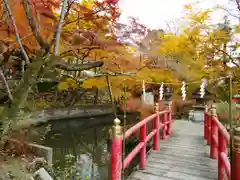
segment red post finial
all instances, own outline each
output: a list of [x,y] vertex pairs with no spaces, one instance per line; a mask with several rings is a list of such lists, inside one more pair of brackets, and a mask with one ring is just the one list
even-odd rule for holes
[[112,128],[112,132],[111,147],[111,155],[110,153],[111,159],[111,180],[121,180],[122,166],[122,141],[123,143],[122,134],[122,128],[120,124],[121,122],[117,117],[114,121],[114,124]]

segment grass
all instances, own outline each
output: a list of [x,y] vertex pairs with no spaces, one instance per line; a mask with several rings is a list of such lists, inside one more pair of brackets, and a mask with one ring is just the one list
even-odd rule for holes
[[0,161],[0,180],[30,180],[30,174],[27,169],[27,166],[29,162],[29,159],[28,159],[23,156],[16,157],[13,155],[9,155],[2,153],[1,152]]

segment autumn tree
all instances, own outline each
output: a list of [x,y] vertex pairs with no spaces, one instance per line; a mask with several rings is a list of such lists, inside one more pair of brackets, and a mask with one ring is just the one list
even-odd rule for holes
[[[115,39],[111,36],[109,39],[105,38],[106,34],[112,32],[107,27],[113,23],[119,14],[117,6],[117,1],[107,1],[99,2],[94,0],[90,1],[77,2],[72,0],[64,0],[61,5],[60,13],[57,13],[60,5],[59,1],[51,0],[23,0],[19,1],[5,0],[1,0],[0,11],[1,16],[0,27],[1,53],[1,68],[0,75],[9,98],[9,103],[4,106],[0,113],[0,117],[3,130],[1,135],[7,135],[12,126],[17,120],[17,115],[24,107],[29,94],[35,85],[39,78],[45,77],[48,72],[53,72],[56,78],[60,73],[58,69],[70,71],[80,71],[104,65],[102,61],[88,61],[75,66],[71,65],[70,58],[75,58],[81,55],[80,59],[86,58],[91,50],[98,48],[103,49]],[[6,80],[5,70],[8,65],[9,60],[13,60],[16,57],[21,63],[21,76],[19,82],[11,84]]]
[[[192,78],[187,80],[199,80],[204,77],[208,79],[221,78],[219,77],[225,78],[224,82],[221,86],[219,81],[212,81],[210,80],[208,84],[211,91],[215,94],[218,92],[222,92],[217,94],[222,97],[219,97],[224,99],[228,98],[228,77],[226,62],[232,61],[237,66],[238,66],[237,62],[234,56],[232,56],[232,52],[238,48],[238,43],[231,43],[237,32],[237,26],[230,23],[230,21],[226,15],[222,21],[223,22],[215,22],[211,21],[211,16],[212,12],[218,10],[218,7],[210,9],[204,11],[195,9],[191,4],[186,6],[187,12],[186,10],[185,18],[188,25],[184,26],[178,34],[172,33],[167,34],[163,36],[164,42],[162,47],[161,45],[160,53],[164,53],[168,59],[172,59],[178,62],[180,66],[185,66],[184,75]],[[239,69],[235,67],[234,74],[234,84],[237,79]],[[190,86],[195,88],[200,85],[196,83],[196,84]],[[229,50],[229,45],[231,45],[231,50]],[[236,91],[236,85],[233,90]],[[225,88],[223,90],[220,86]],[[218,90],[215,88],[221,88]],[[222,94],[225,92],[225,95]]]

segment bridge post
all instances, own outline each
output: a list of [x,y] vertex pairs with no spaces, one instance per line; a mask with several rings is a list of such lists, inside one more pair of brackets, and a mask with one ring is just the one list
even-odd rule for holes
[[145,123],[140,129],[140,142],[143,142],[144,144],[144,145],[140,151],[140,168],[143,169],[145,168],[146,164],[146,141],[145,143],[146,137],[147,126]]
[[122,134],[122,128],[120,124],[121,123],[119,119],[117,117],[114,121],[114,124],[112,128],[111,148],[111,152],[110,156],[111,160],[111,172],[110,170],[111,176],[111,180],[121,180],[122,160],[122,141],[123,143]]
[[227,154],[226,153],[226,140],[223,134],[218,132],[218,180],[223,180],[225,177],[223,170],[225,167],[224,161],[222,160],[221,155],[223,153]]
[[240,127],[236,128],[235,127],[233,138],[232,157],[233,155],[232,160],[232,174],[233,172],[232,177],[233,179],[231,180],[239,180],[240,178]]
[[157,116],[156,117],[153,121],[154,123],[153,122],[153,127],[156,131],[156,133],[153,138],[153,150],[159,150],[160,145],[159,144],[159,105],[160,104],[156,103],[155,108],[155,112]]
[[211,114],[211,132],[210,136],[211,140],[210,151],[210,156],[212,159],[216,159],[217,157],[216,158],[217,154],[217,144],[215,140],[217,140],[218,134],[218,130],[216,122],[212,119],[215,117],[217,117],[216,109],[216,105],[214,104],[212,105]]
[[207,127],[208,123],[208,107],[209,106],[205,105],[204,119],[204,138],[207,139],[208,135],[208,129],[207,131],[208,125]]
[[169,136],[171,134],[171,130],[172,126],[171,128],[172,124],[172,120],[171,107],[171,103],[169,103],[168,107],[169,111],[168,116],[168,120],[169,122],[167,126],[167,135]]
[[[211,136],[212,132],[211,134],[212,119],[212,115],[209,115],[208,118],[207,125],[207,129],[208,133],[206,134],[208,134],[207,143],[209,145],[211,145]],[[210,111],[212,108],[211,106],[211,108]]]
[[162,125],[162,140],[166,140],[166,127],[167,129],[166,124],[167,112],[164,112],[161,117]]

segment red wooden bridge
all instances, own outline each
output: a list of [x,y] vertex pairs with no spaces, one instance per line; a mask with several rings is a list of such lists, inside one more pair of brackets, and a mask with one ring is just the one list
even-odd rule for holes
[[[125,138],[128,138],[139,130],[140,130],[140,136],[139,143],[122,161],[122,152],[123,136],[119,120],[115,120],[115,123],[113,127],[113,133],[111,151],[111,180],[119,180],[123,179],[123,172],[129,165],[139,152],[140,154],[140,162],[138,170],[132,173],[128,179],[131,180],[240,180],[240,130],[236,128],[234,134],[231,139],[228,132],[218,119],[216,113],[216,108],[213,104],[211,111],[205,110],[204,117],[204,123],[196,123],[189,121],[173,121],[170,109],[159,112],[157,107],[155,113],[141,121],[125,132]],[[228,157],[229,147],[230,138],[232,141],[232,161],[231,163]],[[150,152],[146,152],[146,143],[152,139],[153,143],[152,149]],[[151,132],[147,135],[147,126],[148,122],[153,124]]]

